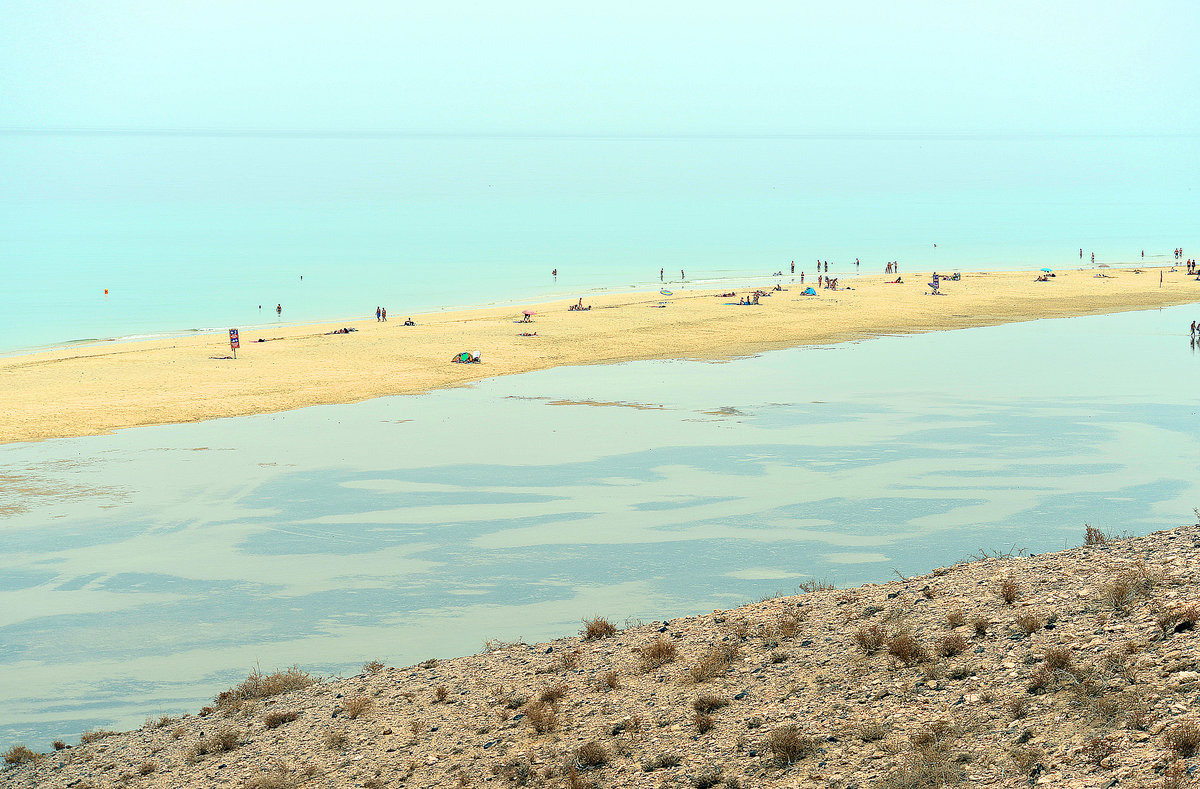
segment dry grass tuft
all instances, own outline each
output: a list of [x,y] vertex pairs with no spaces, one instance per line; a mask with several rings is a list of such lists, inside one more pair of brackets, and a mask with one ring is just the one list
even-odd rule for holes
[[1044,616],[1035,611],[1030,610],[1026,610],[1021,612],[1016,616],[1015,620],[1017,627],[1027,635],[1031,635],[1044,627],[1046,620]]
[[956,633],[952,633],[943,636],[938,642],[937,650],[937,654],[942,657],[953,657],[966,651],[969,647],[967,640],[960,634]]
[[619,689],[621,686],[620,674],[616,671],[609,670],[611,671],[606,672],[601,679],[602,684],[609,689]]
[[609,751],[603,744],[597,741],[591,741],[577,748],[575,755],[575,764],[582,769],[593,769],[607,764],[611,758]]
[[885,625],[875,623],[857,629],[853,636],[855,642],[867,655],[872,654],[880,650],[886,642],[888,634]]
[[1158,581],[1157,576],[1148,569],[1143,561],[1120,572],[1101,588],[1100,594],[1101,602],[1118,613],[1128,613],[1136,600],[1149,594]]
[[701,656],[698,662],[689,669],[689,676],[695,682],[699,683],[709,680],[726,673],[739,653],[738,647],[732,644],[720,643],[711,648]]
[[380,672],[385,668],[385,664],[382,662],[377,660],[373,660],[364,663],[362,667],[362,673],[368,674],[372,674]]
[[1109,536],[1099,529],[1085,523],[1085,540],[1084,545],[1090,547],[1107,545],[1109,541]]
[[272,729],[277,728],[283,724],[294,721],[298,719],[298,712],[290,710],[288,711],[275,711],[267,714],[263,719],[265,727]]
[[1012,605],[1020,595],[1020,589],[1014,576],[1006,576],[1000,579],[997,590],[1000,597],[1006,604]]
[[708,713],[724,707],[731,703],[728,699],[718,696],[710,694],[701,694],[695,698],[692,705],[694,710],[699,713]]
[[238,733],[233,729],[226,727],[206,737],[201,738],[189,751],[189,759],[194,762],[197,757],[204,755],[222,753],[232,751],[238,747],[239,741]]
[[217,708],[240,708],[242,702],[249,700],[266,698],[310,686],[319,680],[295,666],[282,671],[277,671],[270,674],[264,674],[257,668],[240,684],[219,694],[215,701]]
[[787,725],[773,730],[766,738],[766,748],[778,764],[789,766],[799,760],[814,753],[817,748],[817,738],[801,733],[796,725]]
[[449,694],[448,688],[444,685],[438,685],[434,692],[434,703],[441,703],[445,702]]
[[89,744],[117,734],[117,732],[109,730],[96,729],[86,731],[81,734],[80,739],[81,745]]
[[693,722],[699,734],[704,734],[711,730],[715,725],[716,720],[713,716],[703,712],[698,712],[694,715]]
[[543,689],[538,696],[538,700],[542,702],[556,705],[566,694],[570,687],[564,682],[558,682]]
[[364,696],[354,697],[343,702],[342,707],[349,719],[356,719],[362,716],[371,709],[373,705],[373,701],[370,697]]
[[908,630],[903,629],[891,636],[887,642],[887,653],[906,666],[911,666],[924,661],[928,659],[928,653],[922,644]]
[[956,607],[946,611],[946,621],[947,627],[952,629],[963,625],[966,621],[966,616],[961,608]]
[[538,734],[545,734],[554,730],[557,726],[557,714],[553,706],[542,701],[534,701],[526,705],[523,709],[524,714],[532,727]]
[[855,729],[855,734],[864,742],[876,742],[882,740],[886,734],[886,730],[884,724],[878,720],[870,720],[859,723]]
[[342,750],[346,748],[349,742],[349,738],[344,730],[336,729],[332,729],[326,732],[324,739],[324,743],[327,748],[331,750]]
[[1176,724],[1168,731],[1166,740],[1168,746],[1175,755],[1182,758],[1190,757],[1200,750],[1200,726],[1195,719],[1185,719]]
[[1071,649],[1065,646],[1049,647],[1045,652],[1043,659],[1046,666],[1052,670],[1068,669],[1072,664],[1074,659],[1074,655]]
[[665,769],[675,767],[681,763],[681,759],[677,754],[671,753],[662,753],[653,758],[642,762],[641,767],[643,772],[651,772],[657,769]]
[[983,637],[986,635],[991,623],[987,617],[983,616],[979,616],[973,621],[973,626],[976,637]]
[[665,638],[660,637],[646,646],[636,650],[639,654],[639,668],[643,673],[647,673],[675,660],[677,656],[677,649],[673,642]]
[[603,617],[598,616],[588,620],[583,620],[584,627],[580,632],[583,637],[587,640],[593,640],[607,638],[616,635],[618,629],[610,621]]
[[270,771],[256,770],[245,783],[245,789],[295,789],[304,783],[304,776],[298,775],[281,761]]

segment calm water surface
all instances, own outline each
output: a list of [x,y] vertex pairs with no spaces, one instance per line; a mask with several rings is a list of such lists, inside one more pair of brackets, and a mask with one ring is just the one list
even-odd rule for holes
[[92,726],[133,727],[150,715],[191,713],[257,664],[267,669],[298,663],[320,673],[350,672],[369,658],[399,664],[478,651],[485,638],[540,640],[576,631],[584,615],[651,620],[730,606],[822,577],[850,586],[928,570],[984,549],[1043,551],[1080,543],[1085,522],[1110,531],[1140,533],[1188,522],[1199,499],[1200,433],[1196,418],[1200,363],[1186,332],[1199,307],[1029,323],[775,352],[724,363],[659,362],[558,369],[485,381],[471,388],[270,415],[122,431],[116,435],[0,447],[0,525],[7,545],[0,568],[0,748],[23,742],[39,748]]

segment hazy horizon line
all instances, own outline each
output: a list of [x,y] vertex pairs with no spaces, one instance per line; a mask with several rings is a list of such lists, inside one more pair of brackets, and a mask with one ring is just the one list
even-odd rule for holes
[[1097,139],[1146,138],[1186,138],[1200,136],[1194,132],[1155,132],[1137,131],[1119,132],[937,130],[864,130],[860,129],[789,132],[590,132],[483,131],[475,132],[393,130],[232,128],[196,127],[0,127],[0,136],[48,137],[53,136],[136,137],[346,139],[551,139],[574,140],[744,140],[829,139],[897,140],[912,139]]

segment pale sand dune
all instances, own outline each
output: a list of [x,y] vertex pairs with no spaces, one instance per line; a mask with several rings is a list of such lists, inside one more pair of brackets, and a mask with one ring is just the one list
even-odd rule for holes
[[[413,316],[419,325],[404,328],[402,314],[383,324],[369,320],[350,325],[359,331],[346,335],[325,335],[340,324],[244,331],[237,361],[214,358],[230,354],[226,335],[217,335],[73,348],[0,359],[0,385],[6,404],[0,411],[0,443],[97,434],[121,428],[282,411],[310,405],[344,403],[465,384],[483,378],[560,366],[662,358],[717,359],[800,345],[837,342],[876,335],[962,328],[1044,318],[1106,313],[1193,302],[1200,298],[1200,283],[1180,272],[1167,272],[1161,288],[1157,267],[1141,274],[1113,269],[1110,278],[1095,278],[1092,271],[1068,270],[1041,284],[1031,272],[965,273],[961,282],[944,282],[942,297],[926,296],[929,274],[905,273],[903,285],[885,284],[886,276],[846,280],[855,290],[818,291],[818,297],[802,297],[800,285],[790,284],[755,307],[730,306],[710,291],[677,290],[671,298],[648,293],[595,296],[589,312],[568,312],[568,302],[535,305],[534,323],[518,324],[522,308],[496,308]],[[464,350],[482,351],[482,365],[452,364],[451,355]],[[518,337],[522,331],[537,331],[538,337]],[[664,310],[652,307],[662,301],[670,303]]]

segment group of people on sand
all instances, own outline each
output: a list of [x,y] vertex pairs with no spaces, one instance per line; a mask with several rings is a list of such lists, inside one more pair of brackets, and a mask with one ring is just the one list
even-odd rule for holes
[[591,305],[584,306],[581,297],[576,304],[568,306],[569,311],[587,311],[592,309]]
[[1187,273],[1189,276],[1198,274],[1197,269],[1197,263],[1195,259],[1189,259],[1186,261],[1187,269]]
[[377,322],[387,322],[387,313],[386,308],[377,306],[376,313],[375,313]]
[[1181,260],[1184,254],[1182,247],[1174,249],[1174,256],[1175,260]]
[[891,261],[886,264],[885,269],[885,274],[898,274],[898,261]]

